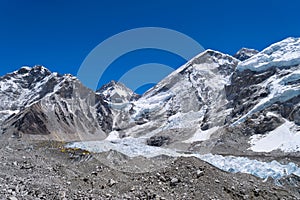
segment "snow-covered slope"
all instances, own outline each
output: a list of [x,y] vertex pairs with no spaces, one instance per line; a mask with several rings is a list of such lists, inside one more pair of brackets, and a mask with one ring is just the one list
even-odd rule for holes
[[[298,97],[300,93],[300,39],[296,38],[288,38],[272,45],[256,55],[249,59],[239,63],[237,67],[237,71],[233,76],[229,88],[235,86],[240,86],[235,94],[239,98],[232,98],[235,100],[239,99],[239,103],[248,104],[253,104],[246,109],[243,108],[245,114],[239,117],[234,124],[237,124],[243,122],[254,113],[263,111],[277,103],[283,104]],[[298,101],[293,101],[293,106],[297,107]],[[248,95],[242,92],[247,90]],[[249,95],[252,99],[248,99]],[[246,69],[251,71],[246,72]]]
[[[231,83],[226,86],[226,93],[229,105],[232,109],[231,113],[227,116],[227,122],[234,132],[239,133],[245,140],[249,140],[251,146],[248,148],[247,144],[241,145],[246,147],[251,150],[258,152],[267,152],[279,150],[283,152],[300,152],[299,145],[296,141],[299,135],[300,113],[300,39],[296,38],[288,38],[272,45],[256,55],[246,60],[239,63],[236,70],[231,77]],[[228,143],[230,139],[233,140],[234,134],[229,137],[231,139],[227,138],[225,143]],[[238,142],[231,144],[233,147],[242,141],[238,139]]]
[[[259,112],[273,105],[277,102],[283,103],[300,95],[300,83],[299,85],[300,77],[300,66],[298,67],[294,67],[290,69],[284,69],[278,72],[264,81],[257,85],[264,89],[268,92],[268,95],[260,100],[253,108],[233,124],[236,124],[245,121],[248,117],[254,113]],[[300,53],[299,56],[300,58]]]

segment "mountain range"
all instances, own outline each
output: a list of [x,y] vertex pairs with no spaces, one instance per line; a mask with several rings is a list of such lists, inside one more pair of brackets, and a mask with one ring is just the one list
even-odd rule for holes
[[24,67],[0,78],[0,120],[2,133],[17,138],[26,138],[38,140],[49,139],[63,141],[88,141],[103,140],[110,137],[121,138],[146,138],[149,145],[160,146],[188,151],[203,153],[242,154],[257,152],[265,152],[298,153],[300,146],[300,135],[299,131],[300,119],[300,38],[288,38],[266,48],[260,52],[252,49],[243,48],[233,56],[209,49],[198,55],[169,75],[141,96],[136,94],[121,83],[113,81],[103,86],[97,91],[93,91],[86,87],[75,77],[69,74],[63,75],[51,72],[43,66]]

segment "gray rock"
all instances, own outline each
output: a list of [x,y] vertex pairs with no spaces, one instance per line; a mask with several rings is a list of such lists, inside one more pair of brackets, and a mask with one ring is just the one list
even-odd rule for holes
[[110,187],[114,186],[114,185],[118,183],[114,180],[112,179],[109,180],[107,185]]
[[239,50],[233,57],[234,57],[240,60],[241,61],[242,61],[246,60],[250,58],[260,52],[254,49],[243,48]]
[[200,170],[197,170],[196,175],[197,173],[197,178],[198,178],[204,175],[204,171]]
[[165,144],[168,144],[170,140],[170,137],[166,136],[154,136],[150,137],[147,141],[147,145],[151,146],[155,146],[159,147]]
[[175,186],[181,181],[177,178],[172,178],[170,182],[170,186]]

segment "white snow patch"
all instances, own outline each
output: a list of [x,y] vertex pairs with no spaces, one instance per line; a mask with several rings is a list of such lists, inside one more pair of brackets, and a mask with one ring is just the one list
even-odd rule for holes
[[182,128],[193,127],[197,126],[196,124],[203,119],[204,116],[207,108],[206,106],[203,106],[199,111],[195,112],[196,111],[191,111],[187,113],[183,113],[179,112],[169,117],[166,124],[162,129],[162,130],[166,130],[176,128]]
[[208,140],[213,133],[219,129],[219,127],[215,126],[217,127],[214,127],[210,129],[203,131],[200,129],[190,138],[187,140],[183,141],[183,143],[191,143],[195,142]]
[[273,116],[274,117],[278,117],[278,115],[272,112],[267,112],[266,116],[269,117]]
[[113,131],[111,132],[110,132],[108,136],[105,140],[110,141],[112,141],[120,139],[119,134],[117,131]]
[[26,69],[24,70],[30,71],[32,68],[28,66],[25,66],[21,67],[21,69]]
[[164,106],[164,102],[165,102],[173,96],[171,93],[165,92],[161,92],[161,93],[154,96],[150,97],[147,98],[143,97],[134,103],[134,108],[135,112],[132,117],[134,118],[132,119],[137,119],[143,115],[147,113],[158,111]]
[[277,149],[281,150],[285,152],[295,152],[300,151],[300,131],[298,131],[294,130],[295,126],[293,122],[287,121],[286,122],[274,130],[264,135],[255,135],[251,136],[251,139],[249,143],[252,145],[250,148],[252,151],[259,152],[270,152]]

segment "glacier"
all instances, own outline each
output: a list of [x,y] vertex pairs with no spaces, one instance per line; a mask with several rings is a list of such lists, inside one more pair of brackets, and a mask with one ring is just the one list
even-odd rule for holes
[[270,162],[265,162],[238,156],[228,156],[209,154],[204,154],[204,155],[193,153],[183,153],[174,149],[168,149],[160,147],[149,146],[145,144],[145,138],[133,138],[130,137],[126,138],[113,140],[111,139],[99,141],[77,142],[70,143],[66,145],[66,148],[78,148],[86,150],[97,153],[107,152],[111,150],[115,150],[132,158],[133,157],[142,156],[148,158],[157,157],[155,156],[165,155],[173,157],[195,157],[209,163],[214,166],[224,171],[235,173],[243,173],[250,174],[263,179],[270,177],[276,180],[289,175],[293,174],[300,177],[300,168],[296,164],[291,162],[287,164],[282,164],[274,160]]
[[201,155],[195,156],[213,165],[218,168],[228,172],[236,173],[238,172],[250,174],[263,179],[270,177],[274,179],[279,179],[286,176],[293,174],[300,177],[300,168],[296,164],[291,162],[285,165],[278,162],[274,160],[270,162],[264,162],[253,159],[245,158],[247,157],[227,156],[208,154],[204,154],[206,155]]

